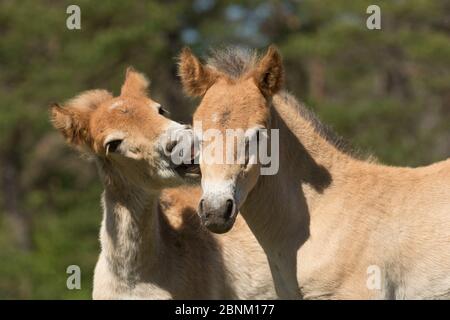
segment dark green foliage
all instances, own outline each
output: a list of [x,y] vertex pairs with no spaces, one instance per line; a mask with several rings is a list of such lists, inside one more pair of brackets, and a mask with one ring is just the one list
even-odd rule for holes
[[[62,102],[86,89],[105,88],[118,93],[127,66],[131,65],[147,74],[152,81],[151,88],[152,97],[163,104],[178,120],[189,121],[194,101],[184,97],[176,74],[176,56],[184,45],[190,45],[196,53],[205,55],[209,47],[227,44],[264,48],[273,42],[281,49],[287,71],[287,88],[317,112],[320,118],[362,151],[373,154],[386,164],[412,166],[423,165],[446,158],[450,153],[450,45],[449,2],[444,0],[374,1],[337,0],[333,1],[235,1],[204,0],[186,1],[14,1],[0,0],[0,220],[0,298],[91,298],[93,269],[99,252],[98,233],[101,217],[100,201],[101,186],[93,165],[68,148],[48,122],[48,105],[56,101]],[[382,31],[366,29],[366,7],[377,3],[382,9]],[[66,268],[73,263],[82,268],[82,290],[67,290],[66,285]],[[66,29],[66,6],[77,3],[81,8],[81,30]],[[24,229],[13,227],[22,224]]]

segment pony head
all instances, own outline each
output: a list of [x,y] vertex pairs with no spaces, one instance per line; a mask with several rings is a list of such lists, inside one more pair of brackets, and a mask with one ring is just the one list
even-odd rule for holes
[[189,172],[193,168],[188,164],[175,164],[172,160],[183,144],[190,150],[190,144],[193,143],[192,132],[188,126],[179,124],[167,118],[165,109],[158,103],[149,97],[148,91],[149,83],[145,76],[129,67],[119,96],[115,97],[106,90],[92,90],[84,92],[62,105],[57,104],[51,105],[51,119],[54,126],[66,139],[68,143],[92,157],[96,159],[107,183],[111,183],[120,180],[152,190],[158,190],[164,187],[181,184],[186,179],[198,177],[195,172]]
[[222,233],[230,230],[234,223],[237,213],[260,177],[261,162],[254,146],[258,146],[261,141],[268,138],[267,131],[270,126],[270,108],[272,96],[282,88],[284,74],[281,56],[275,47],[271,46],[261,59],[253,52],[240,49],[231,49],[215,52],[205,65],[187,48],[182,51],[179,62],[179,72],[184,90],[188,95],[202,98],[194,115],[194,132],[201,133],[200,142],[200,166],[202,174],[202,186],[203,192],[198,211],[205,226],[213,232]]

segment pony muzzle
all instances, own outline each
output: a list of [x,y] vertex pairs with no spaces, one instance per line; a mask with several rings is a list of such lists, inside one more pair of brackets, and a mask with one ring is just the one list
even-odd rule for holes
[[198,211],[199,215],[203,225],[209,230],[214,233],[224,233],[230,230],[234,224],[237,214],[237,207],[235,202],[233,198],[216,199],[218,198],[203,197],[200,201]]

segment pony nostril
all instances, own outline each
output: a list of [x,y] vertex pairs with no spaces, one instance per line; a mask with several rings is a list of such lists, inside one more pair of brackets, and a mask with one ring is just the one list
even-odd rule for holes
[[228,199],[226,203],[226,206],[225,219],[229,219],[231,216],[233,212],[234,202],[232,201],[234,200]]
[[117,139],[108,142],[105,147],[106,151],[106,154],[113,153],[115,153],[119,147],[123,140]]

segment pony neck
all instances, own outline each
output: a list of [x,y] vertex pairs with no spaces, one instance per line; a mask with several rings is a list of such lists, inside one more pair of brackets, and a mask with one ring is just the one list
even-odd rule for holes
[[131,284],[138,282],[142,277],[146,276],[144,272],[150,270],[152,265],[157,261],[159,253],[162,252],[161,230],[164,222],[161,216],[159,205],[159,193],[150,192],[119,179],[114,180],[108,179],[102,198],[104,213],[100,236],[102,250],[111,272],[121,279]]
[[241,208],[241,212],[263,247],[279,251],[284,251],[289,248],[296,251],[309,238],[309,223],[315,207],[325,200],[327,193],[340,179],[340,173],[344,171],[348,163],[355,160],[335,147],[318,133],[311,122],[302,115],[293,103],[292,98],[286,94],[282,94],[274,96],[271,110],[271,129],[279,129],[279,172],[274,175],[260,176],[256,185]]

